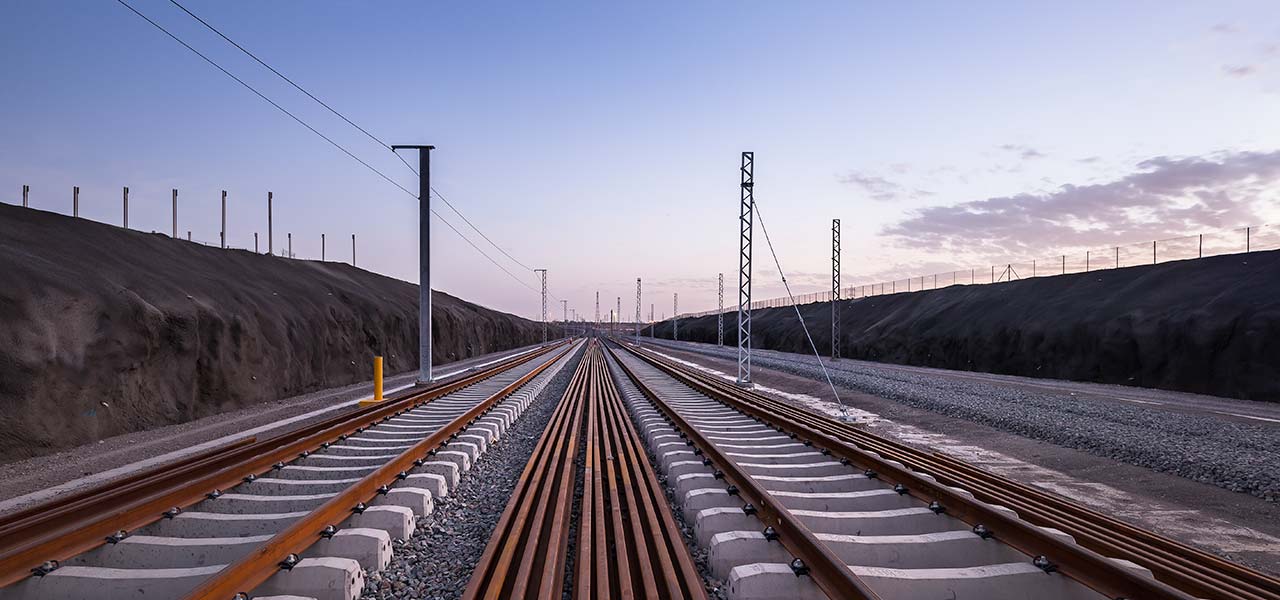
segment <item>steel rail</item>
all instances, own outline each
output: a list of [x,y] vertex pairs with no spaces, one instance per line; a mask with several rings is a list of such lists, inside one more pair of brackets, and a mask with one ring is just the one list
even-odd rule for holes
[[[388,491],[390,486],[431,455],[437,447],[444,448],[449,439],[553,364],[570,351],[570,346],[481,402],[437,431],[428,436],[291,524],[246,555],[197,587],[183,598],[187,600],[228,600],[242,594],[247,598],[250,591],[263,583],[280,569],[280,565],[290,554],[299,554],[322,538],[327,527],[337,526],[348,517],[363,510],[364,503]],[[530,360],[547,353],[538,351]]]
[[673,517],[663,489],[649,461],[643,441],[634,427],[607,365],[604,353],[597,350],[590,354],[593,396],[587,425],[587,459],[577,553],[577,575],[574,580],[574,597],[578,600],[639,597],[668,600],[705,600],[707,596],[701,578]]
[[640,392],[646,396],[680,432],[704,454],[704,462],[716,470],[715,477],[724,479],[732,486],[730,490],[745,500],[744,511],[752,511],[764,524],[777,532],[778,539],[788,551],[800,561],[816,585],[831,599],[846,599],[879,600],[879,596],[868,586],[824,543],[779,501],[694,427],[638,377],[628,365],[619,360],[618,365]]
[[[1192,595],[1213,600],[1280,600],[1280,580],[1100,513],[1075,502],[983,470],[941,453],[929,453],[877,436],[846,423],[824,417],[750,391],[732,388],[705,374],[694,373],[709,384],[737,393],[765,408],[789,416],[850,443],[903,463],[915,470],[929,473],[944,484],[965,488],[982,501],[1006,506],[1018,512],[1022,519],[1037,525],[1057,528],[1073,536],[1079,544],[1100,553],[1128,560],[1151,570],[1156,577]],[[654,360],[667,361],[655,355]]]
[[104,545],[107,537],[120,531],[131,531],[172,515],[205,499],[208,494],[237,485],[247,477],[260,474],[334,440],[541,356],[566,343],[562,342],[502,362],[491,367],[427,387],[406,390],[387,399],[384,403],[355,410],[263,440],[233,443],[229,451],[197,455],[151,471],[154,477],[132,479],[126,487],[110,482],[76,495],[74,500],[52,502],[47,513],[39,504],[10,519],[0,539],[0,587],[8,586],[32,575],[33,571],[48,561],[61,561]]
[[1009,516],[984,502],[976,502],[942,482],[922,477],[915,471],[858,447],[791,414],[763,407],[752,400],[758,395],[735,386],[724,385],[677,363],[627,348],[631,353],[693,389],[763,422],[801,436],[814,445],[849,463],[872,472],[888,484],[903,484],[909,494],[927,502],[937,502],[948,514],[974,526],[982,525],[1004,543],[1031,556],[1043,556],[1052,561],[1054,570],[1112,598],[1171,599],[1191,600],[1193,596],[1164,582],[1146,577],[1084,546],[1064,541],[1022,519]]
[[[584,415],[589,382],[586,373],[589,363],[586,359],[580,361],[568,386],[530,457],[508,502],[462,595],[463,600],[510,598],[560,598],[563,590],[563,568],[567,563],[569,526],[576,473],[578,437]],[[541,569],[534,571],[534,563],[542,565]],[[588,352],[595,345],[593,340],[588,347]]]

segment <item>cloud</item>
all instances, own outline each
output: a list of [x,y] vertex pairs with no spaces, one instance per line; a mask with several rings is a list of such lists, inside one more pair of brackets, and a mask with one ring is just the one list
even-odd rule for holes
[[1021,158],[1025,160],[1043,158],[1047,155],[1033,148],[1024,145],[1008,144],[999,145],[999,149],[1017,154]]
[[1077,163],[1084,164],[1093,164],[1099,162],[1102,158],[1098,156],[1091,156],[1089,157],[1081,158],[1076,160]]
[[881,231],[899,246],[958,255],[1003,259],[1084,247],[1141,241],[1262,221],[1255,207],[1280,190],[1280,151],[1223,153],[1202,157],[1155,157],[1139,163],[1135,172],[1109,182],[1085,185],[1063,185],[1052,191],[989,198],[947,206],[928,207]]
[[900,184],[880,176],[858,171],[851,171],[837,179],[842,183],[861,188],[869,197],[876,201],[889,202],[932,196],[933,192],[921,189],[910,189]]
[[1219,23],[1214,25],[1210,29],[1211,32],[1219,34],[1230,34],[1239,33],[1240,29],[1236,25],[1229,23]]
[[1255,65],[1224,65],[1222,68],[1224,74],[1233,77],[1241,78],[1250,76],[1258,72],[1259,68]]

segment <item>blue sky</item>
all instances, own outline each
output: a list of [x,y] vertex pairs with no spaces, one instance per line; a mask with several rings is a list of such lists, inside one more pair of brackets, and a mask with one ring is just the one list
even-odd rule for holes
[[[736,273],[737,162],[742,149],[757,152],[757,201],[797,292],[826,287],[831,217],[843,219],[846,285],[1115,243],[1279,220],[1274,184],[1280,170],[1280,11],[1273,2],[910,3],[499,3],[189,2],[186,6],[379,137],[391,143],[434,143],[433,184],[487,234],[529,267],[548,267],[551,292],[588,316],[597,289],[607,309],[619,295],[632,315],[635,277],[646,280],[645,301],[670,314],[671,292],[680,292],[682,311],[712,308],[716,272]],[[130,186],[133,228],[168,231],[169,188],[181,189],[180,229],[209,242],[217,241],[219,190],[229,190],[231,244],[251,248],[254,230],[265,234],[265,191],[276,194],[277,247],[291,230],[297,255],[318,258],[320,232],[329,235],[329,259],[349,259],[349,234],[358,234],[361,267],[416,282],[416,202],[209,66],[114,1],[0,3],[6,33],[0,46],[0,201],[15,202],[22,184],[31,184],[33,206],[69,213],[72,185],[81,186],[83,216],[118,224],[120,186]],[[165,0],[129,0],[131,4],[411,190],[417,181],[393,156],[249,60]],[[434,226],[434,288],[534,318],[539,300],[438,222]],[[437,201],[437,210],[532,288],[537,278],[498,254]],[[756,251],[759,297],[782,293],[763,247]]]

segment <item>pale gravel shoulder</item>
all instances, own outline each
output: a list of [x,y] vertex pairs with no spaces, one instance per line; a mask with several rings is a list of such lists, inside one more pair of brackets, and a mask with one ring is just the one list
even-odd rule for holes
[[[372,392],[372,381],[309,393],[210,416],[190,422],[116,436],[56,453],[7,463],[0,465],[0,502],[37,491],[122,467],[144,460],[265,425],[303,413],[324,409],[370,396]],[[537,346],[529,346],[479,356],[438,366],[449,371],[478,364],[527,350]],[[262,434],[267,437],[340,414],[353,408],[337,408]],[[383,386],[389,389],[413,383],[416,375],[414,371],[386,377]],[[6,508],[17,511],[24,503]]]

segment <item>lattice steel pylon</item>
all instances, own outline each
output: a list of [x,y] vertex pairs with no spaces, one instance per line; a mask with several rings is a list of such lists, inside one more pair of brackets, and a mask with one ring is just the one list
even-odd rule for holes
[[[599,296],[599,291],[597,291],[595,301],[595,311],[594,328],[598,329],[600,325],[600,319]],[[593,329],[593,335],[596,333]]]
[[611,334],[617,336],[617,330],[620,330],[621,317],[620,302],[620,297],[617,297],[616,304],[616,309],[615,313],[616,317],[615,325],[611,329]]
[[561,299],[563,312],[562,320],[563,332],[563,337],[569,337],[568,313],[567,304],[567,300]]
[[534,269],[535,272],[539,273],[541,280],[541,311],[542,333],[543,343],[548,342],[548,327],[547,320],[548,316],[547,305],[547,269]]
[[745,152],[741,153],[741,199],[739,228],[740,232],[740,267],[739,271],[738,332],[737,338],[738,352],[738,371],[737,384],[745,386],[751,386],[751,276],[753,217],[753,183],[754,157],[753,152]]
[[639,344],[641,327],[641,309],[642,293],[641,278],[636,278],[636,297],[635,312],[634,335],[637,344]]
[[673,293],[673,341],[678,341],[678,293]]
[[723,321],[724,311],[724,282],[723,273],[718,273],[718,304],[717,327],[717,346],[723,346],[724,325]]
[[832,290],[831,313],[832,328],[831,339],[831,356],[833,361],[840,359],[840,349],[841,329],[839,303],[841,298],[840,294],[841,274],[841,252],[840,219],[832,219]]

